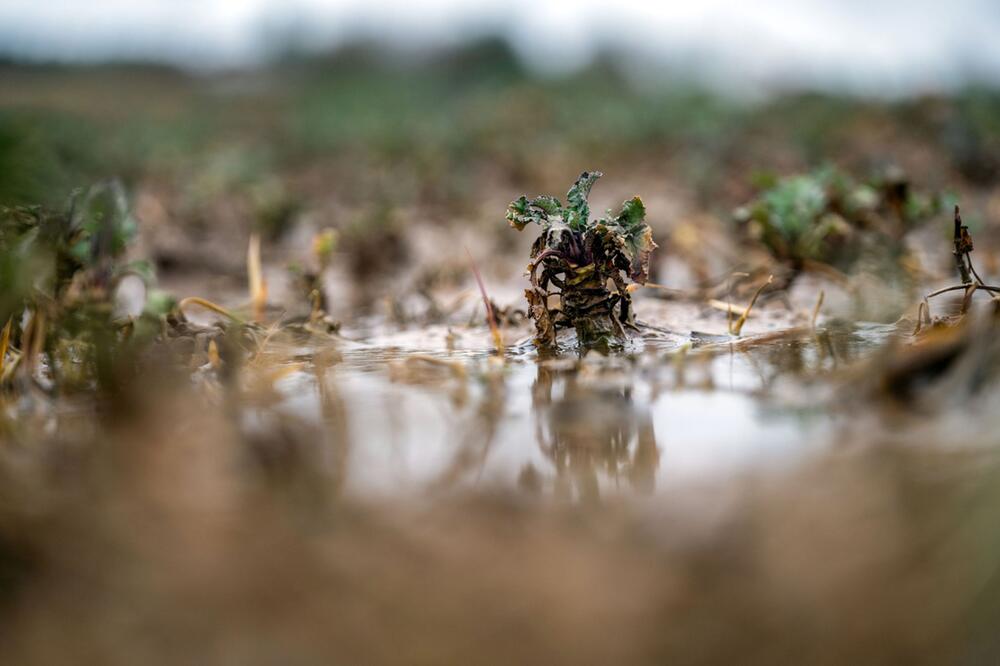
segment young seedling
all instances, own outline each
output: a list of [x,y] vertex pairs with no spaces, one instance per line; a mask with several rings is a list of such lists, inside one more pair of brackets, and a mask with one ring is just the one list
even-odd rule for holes
[[858,181],[835,169],[823,168],[809,173],[777,180],[746,205],[735,211],[734,218],[746,236],[764,246],[774,258],[786,264],[791,270],[790,280],[804,270],[816,270],[828,273],[848,271],[865,253],[892,257],[904,253],[902,239],[908,229],[939,211],[940,198],[914,193],[900,173],[867,182]]
[[967,310],[974,294],[980,290],[993,295],[1000,294],[1000,287],[985,284],[976,271],[971,258],[971,253],[974,248],[973,240],[967,226],[962,224],[959,206],[954,207],[954,229],[953,238],[954,248],[953,253],[960,278],[962,283],[939,289],[926,295],[918,308],[917,325],[914,334],[919,333],[923,326],[932,322],[929,299],[945,293],[961,290],[965,291],[961,312],[964,314]]
[[532,246],[528,270],[531,286],[525,292],[530,316],[536,327],[536,344],[545,347],[555,346],[557,329],[574,327],[580,345],[590,347],[622,343],[628,336],[627,330],[637,330],[626,280],[643,285],[648,278],[650,255],[655,246],[650,228],[645,222],[645,206],[638,196],[624,202],[618,214],[608,211],[607,218],[591,219],[587,199],[594,182],[603,175],[599,172],[583,172],[568,192],[566,206],[554,197],[543,195],[530,199],[523,195],[509,205],[505,219],[519,231],[532,222],[543,230]]

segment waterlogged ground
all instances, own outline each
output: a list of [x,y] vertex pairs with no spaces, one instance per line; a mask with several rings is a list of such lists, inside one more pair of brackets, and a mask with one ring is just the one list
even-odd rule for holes
[[867,360],[898,331],[890,325],[833,321],[791,328],[784,315],[766,315],[742,337],[647,328],[623,351],[610,356],[576,351],[571,334],[558,354],[538,354],[525,327],[507,332],[508,344],[502,361],[492,352],[486,328],[456,331],[442,327],[392,333],[357,342],[344,341],[328,352],[337,360],[323,377],[322,391],[307,349],[298,352],[305,364],[274,383],[282,399],[254,417],[266,424],[268,412],[323,427],[324,401],[335,390],[351,446],[346,458],[346,492],[380,495],[473,486],[512,487],[570,498],[591,499],[614,493],[653,495],[679,481],[705,480],[761,468],[786,466],[837,445],[846,415],[836,408],[839,372]]
[[[476,287],[406,299],[438,313],[389,307],[340,318],[340,329],[302,334],[291,299],[285,311],[276,296],[259,324],[241,323],[190,301],[179,307],[192,333],[151,346],[140,367],[103,391],[46,392],[45,364],[4,404],[6,439],[0,452],[0,582],[10,588],[0,639],[19,663],[185,663],[254,664],[679,663],[990,663],[997,653],[1000,466],[1000,362],[995,306],[982,292],[964,319],[950,318],[917,334],[909,311],[883,324],[847,315],[859,301],[877,296],[869,281],[854,289],[805,275],[790,289],[764,293],[738,336],[728,335],[733,314],[711,298],[639,290],[634,301],[641,332],[614,354],[581,353],[570,333],[553,354],[532,345],[530,324],[517,315],[523,278],[486,281],[504,316],[502,353],[496,353]],[[178,296],[203,295],[245,315],[246,291],[216,290],[208,284],[173,287]],[[934,302],[935,317],[955,313],[955,301]],[[331,302],[345,310],[353,291],[344,287]],[[751,288],[731,300],[742,310]]]

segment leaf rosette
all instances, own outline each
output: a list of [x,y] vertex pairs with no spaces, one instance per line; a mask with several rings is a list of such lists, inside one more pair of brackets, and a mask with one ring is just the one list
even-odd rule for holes
[[620,343],[636,328],[628,282],[644,284],[648,278],[651,253],[657,246],[645,221],[646,209],[639,196],[625,201],[617,214],[609,210],[605,218],[591,219],[588,199],[592,186],[603,174],[595,171],[582,173],[567,193],[565,205],[555,197],[544,195],[529,199],[523,195],[509,205],[505,219],[515,228],[521,231],[530,224],[539,225],[541,233],[532,246],[529,273],[531,288],[525,291],[530,315],[536,325],[536,342],[543,346],[555,345],[558,328],[574,328],[581,346],[599,346]]

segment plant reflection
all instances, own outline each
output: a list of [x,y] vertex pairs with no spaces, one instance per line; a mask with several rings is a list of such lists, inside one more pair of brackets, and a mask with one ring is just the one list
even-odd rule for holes
[[651,493],[655,488],[655,476],[660,456],[655,437],[649,405],[637,405],[633,398],[631,382],[624,385],[604,377],[594,382],[589,374],[576,367],[562,368],[541,362],[538,366],[531,399],[536,421],[536,438],[541,451],[551,462],[555,470],[554,491],[557,497],[567,499],[577,498],[585,502],[599,500],[604,477],[616,488],[624,478],[632,489],[643,494]]

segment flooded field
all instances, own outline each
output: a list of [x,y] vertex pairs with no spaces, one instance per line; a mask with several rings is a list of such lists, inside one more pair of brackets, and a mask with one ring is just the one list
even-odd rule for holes
[[[725,342],[702,343],[680,336],[653,332],[634,341],[622,357],[581,356],[573,350],[542,359],[530,342],[507,348],[507,362],[500,365],[488,351],[427,345],[429,333],[395,336],[386,348],[362,343],[341,348],[333,382],[339,392],[351,440],[374,442],[351,451],[346,462],[346,491],[363,494],[485,485],[513,488],[516,484],[566,498],[596,499],[602,493],[651,495],[673,483],[793,463],[836,444],[839,417],[821,403],[829,398],[826,373],[870,357],[886,343],[891,332],[878,325],[821,330],[740,350]],[[276,416],[323,425],[323,396],[314,373],[305,368],[279,380],[275,387],[284,399],[273,408]],[[266,421],[266,412],[254,416]]]
[[1000,619],[1000,311],[992,276],[1000,274],[1000,94],[978,88],[890,101],[802,92],[738,102],[681,82],[638,84],[601,61],[576,74],[544,79],[524,69],[504,43],[485,41],[402,64],[361,44],[321,58],[289,57],[259,70],[198,75],[147,66],[54,67],[0,64],[0,76],[16,94],[0,99],[0,658],[2,664],[351,664],[610,663],[687,664],[997,663]]

